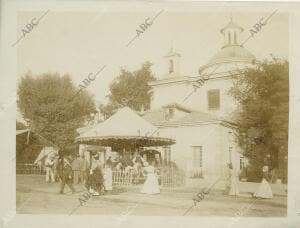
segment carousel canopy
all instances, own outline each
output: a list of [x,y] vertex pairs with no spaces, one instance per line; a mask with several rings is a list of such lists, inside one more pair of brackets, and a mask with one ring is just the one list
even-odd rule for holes
[[119,110],[115,114],[105,121],[96,125],[92,128],[84,132],[82,132],[80,136],[76,138],[76,142],[87,144],[96,145],[118,147],[150,146],[157,146],[170,145],[175,143],[175,140],[168,138],[159,137],[159,132],[158,128],[154,126],[141,117],[128,107],[126,107]]

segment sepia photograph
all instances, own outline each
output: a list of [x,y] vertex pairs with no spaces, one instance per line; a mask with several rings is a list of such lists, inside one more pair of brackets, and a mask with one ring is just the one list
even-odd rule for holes
[[287,218],[290,182],[289,159],[291,82],[290,74],[291,14],[276,4],[265,4],[266,7],[233,7],[235,3],[202,9],[200,3],[193,9],[193,4],[180,2],[162,5],[149,3],[130,8],[116,2],[113,4],[94,4],[92,8],[71,8],[67,10],[57,7],[17,10],[14,31],[15,39],[9,41],[9,46],[16,54],[15,98],[1,104],[1,112],[15,102],[15,154],[8,159],[14,166],[14,173],[9,174],[15,181],[15,213],[6,212],[2,217],[4,227],[8,227],[14,215],[61,215],[70,218],[84,215],[111,216],[114,226],[123,225],[130,218],[158,216],[182,218],[223,217],[227,219],[222,227],[231,227],[237,224],[244,218]]

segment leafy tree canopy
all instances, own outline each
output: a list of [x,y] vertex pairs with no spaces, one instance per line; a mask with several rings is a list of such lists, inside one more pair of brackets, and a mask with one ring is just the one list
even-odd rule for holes
[[248,69],[240,75],[235,78],[233,87],[231,93],[236,99],[240,105],[237,115],[238,134],[239,144],[242,146],[252,165],[259,168],[265,164],[269,165],[273,168],[278,168],[283,176],[287,177],[287,165],[288,143],[288,127],[289,105],[289,65],[287,61],[279,61],[275,59],[271,62],[265,62],[258,64],[256,68],[252,69]]
[[70,76],[67,75],[61,76],[57,74],[50,74],[46,73],[33,77],[32,75],[28,74],[21,78],[18,88],[18,107],[24,118],[28,123],[31,130],[48,140],[60,148],[62,148],[73,142],[76,136],[76,129],[81,126],[89,117],[92,112],[95,112],[95,107],[93,97],[88,92],[83,90],[79,94],[77,88],[72,82]]
[[137,70],[132,72],[124,69],[121,69],[120,75],[110,84],[110,94],[108,95],[109,101],[107,105],[100,105],[100,111],[106,118],[110,116],[119,108],[126,106],[130,107],[131,109],[139,111],[143,108],[146,110],[150,108],[150,102],[152,94],[151,88],[148,84],[148,82],[156,80],[151,71],[152,64],[149,62],[145,62],[141,68]]

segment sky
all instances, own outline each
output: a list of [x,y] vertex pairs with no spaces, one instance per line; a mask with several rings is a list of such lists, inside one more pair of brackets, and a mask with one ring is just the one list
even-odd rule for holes
[[[152,18],[160,11],[134,12],[109,12],[102,10],[95,12],[59,12],[51,11],[44,16],[37,26],[18,43],[18,80],[29,71],[34,75],[45,73],[59,73],[60,75],[69,74],[76,85],[82,82],[88,74],[96,72],[106,64],[105,68],[87,88],[90,93],[94,94],[96,102],[107,103],[106,96],[109,92],[109,85],[119,74],[121,67],[131,70],[136,70],[147,60],[154,64],[152,68],[155,77],[162,78],[166,72],[167,68],[164,56],[172,47],[181,54],[181,74],[187,76],[197,76],[199,67],[207,63],[212,56],[219,51],[223,44],[223,36],[220,31],[229,21],[231,15],[234,22],[245,29],[239,38],[242,42],[250,35],[249,31],[262,17],[266,18],[274,11],[253,13],[245,12],[234,13],[206,12],[170,12],[166,10],[159,15],[148,28],[127,47],[126,45],[136,34],[136,30],[148,18]],[[244,45],[259,61],[270,57],[270,53],[277,57],[288,59],[288,14],[276,13],[270,19],[267,24]],[[40,17],[44,12],[20,12],[18,16],[18,33],[20,37],[23,26],[35,17]]]

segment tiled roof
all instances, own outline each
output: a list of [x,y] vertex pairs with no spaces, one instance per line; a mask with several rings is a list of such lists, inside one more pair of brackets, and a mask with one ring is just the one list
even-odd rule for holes
[[163,106],[161,107],[166,108],[175,108],[179,110],[183,110],[182,111],[190,113],[192,110],[188,108],[184,107],[184,106],[174,102],[175,103],[170,103]]
[[164,108],[157,110],[153,110],[145,112],[142,117],[146,120],[153,124],[157,126],[176,126],[191,125],[207,123],[217,122],[224,121],[211,114],[198,111],[193,111],[187,112],[185,113],[187,114],[180,118],[167,120],[165,118]]
[[146,111],[142,116],[145,120],[150,122],[151,123],[155,125],[157,125],[165,121],[164,118],[164,110],[162,109],[158,110],[156,110]]

